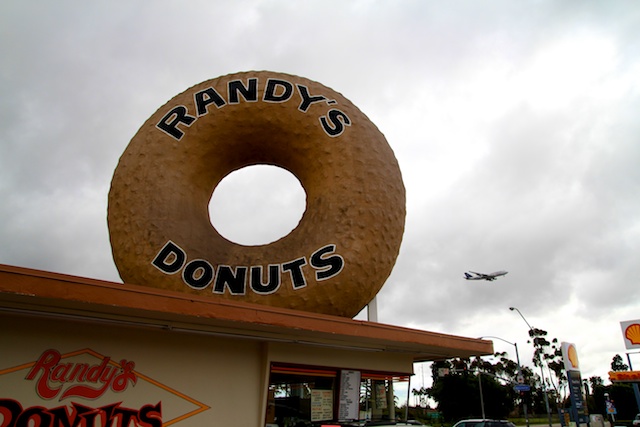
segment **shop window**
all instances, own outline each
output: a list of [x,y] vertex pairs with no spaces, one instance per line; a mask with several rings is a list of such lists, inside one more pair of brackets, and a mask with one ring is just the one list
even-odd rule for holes
[[319,426],[330,422],[334,424],[358,421],[366,422],[398,419],[397,408],[406,402],[399,402],[394,385],[398,381],[405,381],[409,378],[403,375],[326,368],[275,364],[271,366],[266,418],[266,427],[298,427]]

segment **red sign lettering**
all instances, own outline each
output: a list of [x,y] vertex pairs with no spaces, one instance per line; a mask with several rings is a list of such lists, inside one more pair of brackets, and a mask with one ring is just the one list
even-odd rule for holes
[[39,396],[45,399],[52,399],[58,396],[66,385],[69,384],[60,396],[60,400],[70,397],[81,397],[89,399],[95,399],[101,396],[109,389],[115,392],[123,392],[130,383],[135,385],[137,378],[134,371],[135,363],[131,361],[121,360],[119,365],[111,361],[110,357],[105,357],[100,364],[94,365],[83,363],[61,363],[62,356],[57,350],[49,349],[43,353],[26,376],[26,380],[35,380],[39,373],[40,375],[36,383],[36,390]]

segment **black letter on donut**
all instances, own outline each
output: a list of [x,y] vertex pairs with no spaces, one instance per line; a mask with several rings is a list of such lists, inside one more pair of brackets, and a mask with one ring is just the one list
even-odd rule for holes
[[293,287],[294,289],[298,289],[306,286],[307,284],[301,267],[307,264],[306,258],[302,257],[292,261],[282,264],[282,271],[289,271],[291,276]]
[[180,140],[185,133],[176,127],[179,123],[183,123],[187,126],[190,126],[196,118],[187,114],[188,111],[186,107],[182,106],[177,106],[164,116],[156,126],[159,129],[168,134],[177,140]]
[[207,287],[213,279],[213,266],[205,260],[197,259],[188,263],[183,270],[182,276],[185,283],[190,287],[197,290],[201,290]]
[[239,98],[238,93],[240,92],[246,101],[251,102],[257,102],[258,98],[257,95],[257,86],[258,78],[249,78],[248,81],[248,87],[243,85],[242,80],[233,80],[228,83],[228,99],[231,104],[235,104],[239,103]]
[[[324,130],[327,134],[332,137],[336,137],[340,135],[344,130],[344,125],[349,126],[351,125],[351,121],[347,115],[341,111],[336,109],[331,109],[328,113],[328,119],[322,115],[319,119]],[[331,125],[327,122],[331,121]]]
[[[291,98],[293,91],[293,85],[287,81],[275,79],[268,79],[264,94],[263,100],[266,102],[284,102]],[[275,94],[277,86],[283,86],[283,92],[280,96]]]
[[331,244],[319,249],[311,255],[310,262],[313,267],[320,271],[316,271],[316,280],[319,281],[328,279],[340,273],[344,266],[344,261],[342,257],[337,254],[323,258],[325,254],[334,252],[336,247],[335,245]]
[[239,266],[241,267],[236,267],[236,274],[233,273],[230,266],[222,265],[218,265],[213,292],[216,293],[223,294],[225,290],[225,285],[228,285],[231,294],[238,295],[245,295],[246,279],[247,267]]
[[302,101],[298,108],[298,110],[306,113],[310,105],[317,102],[320,102],[327,99],[327,98],[321,95],[319,96],[310,96],[307,87],[299,84],[297,84],[298,89],[302,98]]
[[214,88],[210,87],[194,94],[194,101],[196,105],[197,115],[200,116],[207,114],[207,106],[213,102],[219,108],[223,107],[227,103],[218,93]]
[[262,283],[262,266],[251,266],[251,287],[254,292],[265,295],[275,292],[279,287],[281,283],[279,269],[279,265],[269,265],[269,276],[267,284]]
[[[173,274],[179,271],[184,264],[186,257],[185,252],[179,247],[171,241],[168,241],[151,263],[158,269],[167,274]],[[173,256],[173,260],[168,262],[167,261]]]

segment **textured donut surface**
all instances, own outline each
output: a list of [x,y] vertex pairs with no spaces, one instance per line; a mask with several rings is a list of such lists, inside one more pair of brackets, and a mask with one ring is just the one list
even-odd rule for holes
[[[263,71],[227,75],[203,82],[176,96],[154,113],[137,132],[120,158],[112,180],[108,204],[108,224],[114,260],[123,282],[232,300],[238,300],[306,311],[353,317],[375,296],[391,273],[400,248],[405,222],[405,190],[397,161],[384,136],[364,114],[342,95],[316,82],[293,75]],[[214,189],[223,178],[235,170],[258,164],[280,166],[295,175],[306,192],[306,209],[297,227],[285,237],[266,245],[246,246],[229,241],[219,234],[210,222],[208,208]]]

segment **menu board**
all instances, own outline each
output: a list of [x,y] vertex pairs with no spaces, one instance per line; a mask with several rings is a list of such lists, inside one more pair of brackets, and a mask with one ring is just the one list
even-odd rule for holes
[[311,390],[311,421],[316,421],[329,420],[333,419],[333,390],[315,390]]
[[339,420],[355,420],[359,418],[359,401],[360,389],[361,375],[360,371],[346,370],[342,370],[341,373],[340,392],[339,409]]

